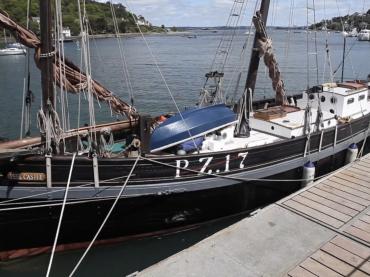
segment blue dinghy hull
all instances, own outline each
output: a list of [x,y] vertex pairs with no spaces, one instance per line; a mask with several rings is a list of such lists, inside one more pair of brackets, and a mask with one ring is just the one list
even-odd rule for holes
[[168,119],[155,129],[151,137],[150,151],[153,153],[169,148],[184,142],[230,125],[235,123],[237,119],[236,114],[229,108],[222,104],[209,106],[203,108],[199,108],[185,111],[174,116]]

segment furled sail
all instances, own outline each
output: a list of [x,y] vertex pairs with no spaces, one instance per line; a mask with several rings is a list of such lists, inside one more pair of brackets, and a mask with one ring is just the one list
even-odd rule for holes
[[269,76],[272,81],[273,90],[275,91],[276,95],[276,104],[281,105],[287,105],[287,100],[283,81],[281,77],[281,73],[279,68],[278,63],[274,54],[272,44],[272,40],[267,36],[266,29],[262,21],[260,16],[258,15],[253,17],[253,22],[255,26],[256,30],[260,35],[256,42],[260,57],[264,57],[264,62],[269,71]]
[[[76,65],[67,59],[62,57],[62,59],[57,58],[53,60],[54,66],[54,72],[53,76],[54,80],[59,87],[62,83],[64,89],[72,93],[78,93],[82,91],[87,87],[88,79],[85,73],[80,70]],[[35,56],[34,58],[37,66],[39,67],[41,56],[41,48],[40,50],[41,43],[38,37],[31,31],[19,25],[9,18],[4,11],[0,9],[0,27],[4,28],[10,31],[17,40],[24,45],[30,48],[35,48]],[[130,119],[136,118],[137,114],[136,109],[116,96],[110,91],[94,80],[91,80],[92,84],[92,92],[95,98],[108,103],[115,113],[125,115]],[[61,80],[59,75],[57,73],[62,66],[64,73]],[[58,60],[64,60],[64,64],[60,64]],[[59,57],[60,53],[55,52],[56,57]]]

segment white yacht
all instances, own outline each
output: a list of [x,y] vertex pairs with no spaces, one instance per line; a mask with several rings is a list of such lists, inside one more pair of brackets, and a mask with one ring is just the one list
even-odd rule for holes
[[370,30],[368,29],[364,29],[362,30],[358,33],[358,37],[357,35],[359,41],[370,41]]

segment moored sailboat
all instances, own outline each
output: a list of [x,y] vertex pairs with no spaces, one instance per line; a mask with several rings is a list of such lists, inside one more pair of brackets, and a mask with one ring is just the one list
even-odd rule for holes
[[[120,236],[127,236],[173,228],[238,212],[245,208],[248,187],[266,185],[283,187],[283,182],[292,182],[298,187],[302,179],[302,167],[309,161],[320,164],[322,168],[333,165],[333,158],[337,164],[343,163],[347,148],[352,144],[356,144],[366,152],[370,114],[367,82],[358,81],[322,84],[307,90],[289,104],[265,26],[267,20],[269,1],[264,0],[254,20],[256,31],[249,72],[243,95],[235,110],[214,100],[216,95],[208,94],[203,106],[173,115],[162,115],[156,118],[150,118],[138,114],[134,108],[114,97],[97,82],[89,82],[89,75],[83,73],[66,60],[68,78],[64,80],[55,74],[53,61],[56,54],[47,36],[42,37],[41,42],[31,33],[22,30],[21,42],[40,51],[40,67],[43,73],[43,128],[40,142],[32,144],[31,153],[22,151],[30,145],[11,147],[0,146],[7,154],[1,160],[1,169],[3,176],[0,187],[0,235],[8,238],[0,247],[4,258],[9,258],[15,249],[51,246],[64,197],[68,191],[68,199],[59,243],[63,244],[89,241],[115,199],[120,198],[117,206],[101,234],[102,239]],[[99,126],[91,126],[68,132],[59,132],[53,97],[52,76],[57,84],[64,84],[68,90],[78,93],[78,87],[89,87],[91,95],[108,102],[114,110],[127,115],[128,121]],[[277,98],[270,107],[264,107],[266,101],[252,104],[259,61],[262,56],[269,68]],[[2,17],[1,24],[16,32],[20,32],[8,18]],[[220,81],[224,72],[209,72],[208,76]],[[45,22],[44,28],[48,29],[49,23]],[[220,92],[216,98],[223,99]]]

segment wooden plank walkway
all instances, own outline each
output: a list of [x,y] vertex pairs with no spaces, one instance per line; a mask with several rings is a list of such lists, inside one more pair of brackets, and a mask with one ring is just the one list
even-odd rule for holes
[[370,157],[366,157],[345,169],[340,171],[326,179],[318,182],[311,187],[282,202],[281,206],[286,206],[289,210],[308,217],[315,222],[336,230],[338,234],[287,274],[290,276],[370,276],[370,211],[368,211],[370,204]]
[[254,217],[245,219],[178,254],[140,273],[139,276],[170,276],[174,274],[180,276],[283,276],[299,277],[312,276],[370,276],[370,155],[367,156],[302,190],[264,209]]

